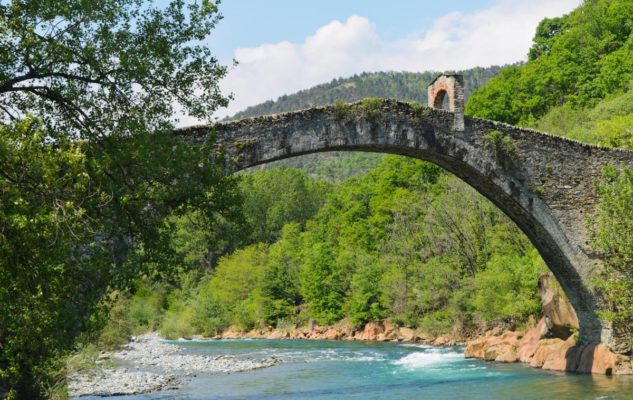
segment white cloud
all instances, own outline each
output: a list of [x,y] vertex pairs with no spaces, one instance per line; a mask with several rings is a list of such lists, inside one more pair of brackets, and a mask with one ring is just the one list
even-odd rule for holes
[[462,69],[478,66],[511,63],[525,59],[537,24],[542,18],[563,15],[579,5],[580,0],[500,0],[491,8],[468,14],[454,12],[437,19],[429,30],[422,35],[389,41],[380,38],[373,23],[366,18],[354,15],[343,22],[335,20],[320,28],[302,43],[282,42],[235,50],[235,58],[239,63],[222,83],[224,93],[234,93],[235,99],[227,109],[219,111],[217,116],[230,115],[249,106],[322,83],[341,76],[347,76],[366,71],[412,71]]

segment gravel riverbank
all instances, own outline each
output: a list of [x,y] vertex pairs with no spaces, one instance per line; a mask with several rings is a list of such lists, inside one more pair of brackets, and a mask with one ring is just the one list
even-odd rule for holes
[[211,356],[184,354],[179,346],[166,343],[155,333],[150,333],[133,338],[123,349],[115,353],[105,353],[99,358],[112,360],[115,364],[122,366],[114,368],[99,368],[69,376],[69,393],[71,397],[89,396],[107,396],[137,394],[163,390],[177,389],[197,374],[215,374],[240,372],[270,367],[280,362],[275,358],[258,359],[238,358],[231,356]]

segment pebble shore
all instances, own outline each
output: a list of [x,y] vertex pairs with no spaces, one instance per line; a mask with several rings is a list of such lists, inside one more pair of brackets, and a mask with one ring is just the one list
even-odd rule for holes
[[73,397],[88,396],[109,396],[147,393],[162,390],[170,390],[179,388],[191,378],[199,374],[216,374],[241,372],[270,367],[279,363],[278,359],[274,358],[258,359],[238,358],[231,356],[211,356],[184,354],[179,346],[166,343],[156,333],[150,333],[133,338],[123,349],[115,353],[103,353],[99,358],[103,360],[108,359],[122,366],[115,368],[98,368],[74,375],[69,376],[69,395]]

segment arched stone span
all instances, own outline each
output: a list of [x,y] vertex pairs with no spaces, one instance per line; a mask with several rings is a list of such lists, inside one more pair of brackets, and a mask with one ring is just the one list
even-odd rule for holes
[[587,217],[593,213],[598,201],[593,183],[600,178],[603,167],[608,164],[633,166],[633,152],[599,147],[487,120],[466,118],[463,131],[454,130],[455,115],[450,112],[416,107],[410,104],[386,99],[374,109],[368,109],[368,103],[356,103],[344,108],[337,106],[320,107],[288,113],[183,129],[177,132],[195,143],[205,141],[213,131],[217,134],[216,146],[231,168],[238,170],[260,164],[310,153],[330,151],[362,151],[398,154],[432,162],[455,174],[488,198],[510,217],[525,233],[538,250],[560,283],[577,313],[580,324],[581,342],[603,342],[616,351],[624,352],[607,323],[600,320],[595,312],[601,307],[590,282],[602,264],[600,258],[589,246],[589,233],[586,226]]

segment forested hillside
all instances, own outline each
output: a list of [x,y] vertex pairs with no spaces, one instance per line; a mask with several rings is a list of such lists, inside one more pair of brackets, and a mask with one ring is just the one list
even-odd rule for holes
[[632,28],[633,2],[625,0],[613,0],[609,1],[587,0],[585,4],[568,15],[544,20],[539,24],[527,64],[505,68],[499,77],[493,79],[484,87],[476,91],[467,103],[466,113],[484,118],[543,129],[549,132],[600,145],[633,148],[633,134],[631,128],[633,121],[633,41]]
[[[358,101],[368,97],[392,98],[407,101],[414,101],[426,105],[427,101],[427,85],[440,73],[433,71],[419,72],[386,72],[364,73],[347,78],[337,78],[328,83],[280,97],[275,101],[271,100],[249,108],[236,114],[229,119],[237,119],[290,111],[321,105],[332,104],[338,100],[346,102]],[[495,66],[484,68],[479,67],[457,72],[464,75],[465,99],[467,99],[472,91],[482,86],[491,78],[498,75],[502,67]]]

